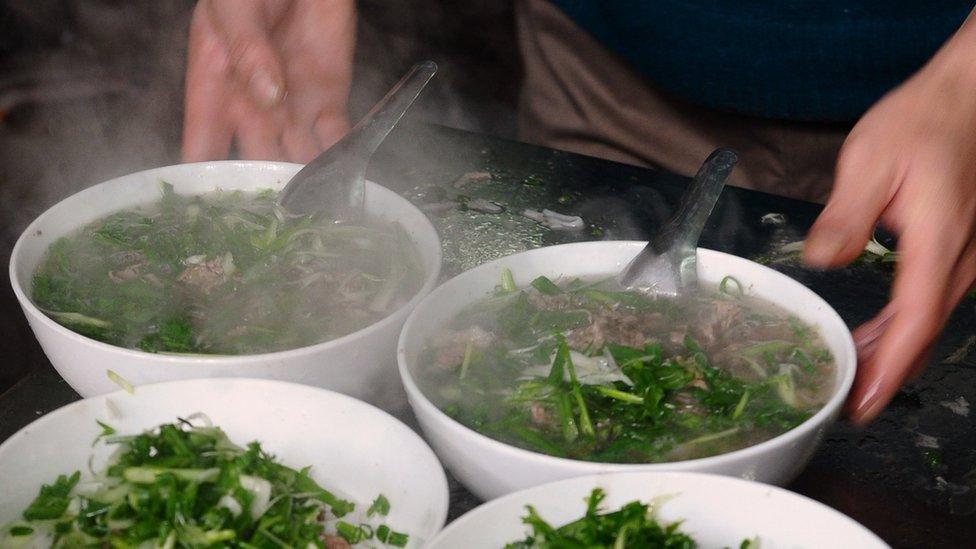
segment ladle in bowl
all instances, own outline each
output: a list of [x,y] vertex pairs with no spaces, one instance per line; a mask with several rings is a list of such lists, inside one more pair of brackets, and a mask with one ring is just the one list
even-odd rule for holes
[[697,246],[701,233],[728,178],[738,159],[737,154],[730,149],[720,148],[711,153],[702,165],[682,197],[675,213],[652,237],[647,244],[618,277],[618,282],[623,288],[674,297],[695,291],[698,285],[697,268]]
[[373,154],[437,71],[437,65],[431,61],[424,61],[415,65],[342,139],[310,162],[289,180],[278,196],[278,204],[291,214],[300,215],[323,212],[334,220],[358,219],[363,215],[366,170]]

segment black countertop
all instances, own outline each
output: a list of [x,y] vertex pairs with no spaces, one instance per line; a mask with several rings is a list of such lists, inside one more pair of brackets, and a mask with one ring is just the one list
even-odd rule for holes
[[[425,205],[444,239],[446,276],[514,250],[568,241],[600,239],[642,239],[668,216],[687,180],[678,176],[435,126],[403,124],[382,147],[371,170],[371,178]],[[858,520],[895,547],[961,547],[976,544],[976,412],[969,414],[967,404],[976,402],[976,307],[970,298],[959,307],[934,350],[929,368],[919,379],[902,390],[878,420],[862,431],[841,422],[834,426],[804,472],[788,488],[825,503]],[[766,256],[782,244],[801,239],[821,208],[817,205],[735,188],[726,189],[703,235],[701,246],[752,258]],[[791,261],[773,263],[774,267],[803,282],[829,302],[852,328],[869,318],[885,304],[892,273],[883,266],[867,262],[836,272],[811,272]],[[0,397],[0,442],[43,414],[80,398],[45,361]],[[547,208],[584,217],[588,228],[575,232],[557,232],[541,228],[518,215],[525,207]],[[501,216],[445,207],[477,197],[490,199],[508,208]],[[479,501],[451,478],[451,519],[476,506]],[[408,411],[394,411],[409,424],[417,426]],[[491,177],[477,176],[458,182],[462,175],[487,171]],[[8,306],[0,314],[22,316],[21,310]],[[769,213],[783,214],[784,223],[770,223]]]

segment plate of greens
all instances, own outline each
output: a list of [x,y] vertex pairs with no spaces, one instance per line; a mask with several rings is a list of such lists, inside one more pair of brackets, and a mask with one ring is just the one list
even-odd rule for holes
[[[133,393],[119,392],[75,402],[33,422],[0,446],[0,547],[152,546],[157,547],[420,547],[443,526],[449,502],[445,474],[433,453],[416,433],[379,409],[346,396],[316,388],[266,380],[237,379],[181,381],[137,387]],[[396,460],[390,457],[390,448],[396,448]]]
[[888,547],[880,538],[850,518],[820,503],[780,488],[735,478],[699,473],[658,472],[631,472],[588,476],[559,481],[519,491],[481,505],[450,524],[428,545],[429,549],[465,548],[470,549],[548,549],[585,547],[591,549],[664,548],[687,549],[733,548],[750,549],[853,547],[865,549]]

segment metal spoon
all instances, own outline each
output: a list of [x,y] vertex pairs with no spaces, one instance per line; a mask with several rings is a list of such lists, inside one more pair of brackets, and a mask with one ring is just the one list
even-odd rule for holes
[[371,157],[436,72],[437,66],[433,61],[425,61],[415,65],[342,139],[310,162],[289,181],[278,195],[278,204],[291,214],[300,215],[322,212],[335,220],[346,220],[361,217],[363,213],[365,193],[365,173]]
[[637,255],[618,277],[619,284],[624,288],[671,296],[677,296],[697,289],[697,244],[704,226],[738,159],[737,153],[729,149],[721,148],[711,153],[701,167],[683,196],[675,213],[653,236],[646,247]]

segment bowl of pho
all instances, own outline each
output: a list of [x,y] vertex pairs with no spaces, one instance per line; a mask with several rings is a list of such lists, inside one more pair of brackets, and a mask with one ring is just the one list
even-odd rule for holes
[[[447,477],[433,452],[414,431],[385,412],[351,397],[319,388],[285,382],[256,379],[195,379],[144,385],[129,394],[121,390],[71,403],[34,421],[0,445],[0,547],[322,547],[339,548],[422,547],[445,523],[448,505]],[[396,448],[398,459],[390,459],[389,448]]]
[[429,543],[428,549],[510,549],[572,547],[638,548],[653,547],[718,549],[734,547],[744,549],[847,547],[886,549],[887,545],[867,528],[828,506],[780,488],[740,479],[690,472],[632,472],[596,475],[566,479],[527,489],[487,502],[451,523]]
[[447,466],[475,493],[486,499],[552,480],[610,471],[697,471],[735,476],[783,485],[800,472],[837,414],[853,381],[856,365],[854,345],[846,325],[826,302],[797,281],[746,259],[706,249],[698,249],[699,292],[676,299],[627,291],[615,286],[615,276],[644,247],[642,242],[601,241],[540,248],[503,258],[463,273],[436,289],[413,311],[401,334],[397,357],[408,398],[429,440]]
[[440,244],[435,230],[423,213],[393,191],[367,181],[364,222],[336,222],[322,215],[290,216],[274,204],[277,191],[302,167],[286,163],[224,161],[170,166],[132,174],[90,187],[61,201],[38,217],[19,238],[11,257],[10,274],[14,291],[38,340],[57,371],[84,397],[105,393],[124,385],[197,377],[258,377],[292,381],[329,388],[374,402],[403,400],[395,369],[395,340],[410,309],[435,286],[440,268]]

